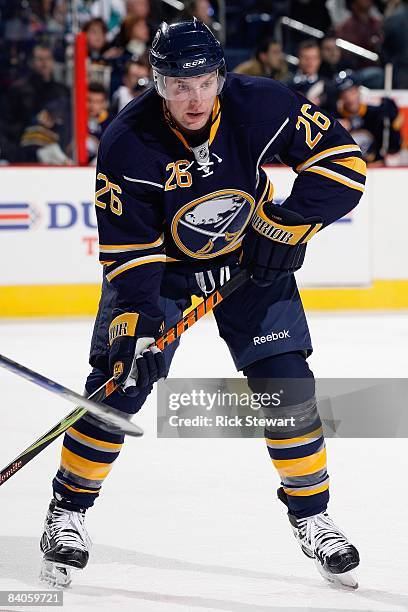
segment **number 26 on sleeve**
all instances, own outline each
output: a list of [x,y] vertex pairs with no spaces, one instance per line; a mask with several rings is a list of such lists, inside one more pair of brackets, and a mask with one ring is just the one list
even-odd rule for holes
[[122,203],[116,193],[121,194],[122,190],[119,186],[115,184],[110,182],[108,178],[104,174],[99,172],[97,175],[97,181],[103,181],[104,185],[96,191],[95,198],[95,205],[100,208],[106,209],[107,204],[101,200],[102,196],[107,193],[110,193],[110,210],[115,214],[119,216],[122,214]]
[[320,131],[312,138],[312,129],[311,122],[318,126],[321,130],[326,131],[329,127],[331,123],[328,117],[319,111],[316,111],[312,114],[308,112],[312,105],[308,104],[304,104],[301,109],[301,112],[303,116],[299,115],[296,125],[296,129],[299,130],[303,124],[306,133],[305,140],[308,147],[312,149],[316,146],[323,136],[322,132]]

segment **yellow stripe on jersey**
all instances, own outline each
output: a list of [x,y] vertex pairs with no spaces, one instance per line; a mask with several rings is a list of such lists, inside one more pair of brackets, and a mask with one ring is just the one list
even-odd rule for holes
[[130,244],[116,245],[104,245],[100,244],[99,249],[100,253],[118,253],[136,250],[141,250],[145,249],[154,248],[160,246],[164,243],[164,237],[162,234],[156,241],[149,243]]
[[120,274],[138,266],[151,263],[162,262],[166,262],[166,256],[163,254],[157,254],[138,258],[125,263],[106,275],[107,280],[110,281],[114,278]]
[[307,172],[312,172],[326,177],[332,180],[340,183],[346,186],[359,191],[364,192],[364,184],[354,181],[343,175],[341,175],[329,169],[318,166],[313,166],[305,171]]
[[328,157],[344,152],[345,153],[354,152],[360,152],[360,148],[356,145],[349,145],[344,145],[333,147],[318,153],[300,164],[296,168],[296,172],[300,172],[299,173],[308,168],[316,162]]
[[61,464],[62,470],[67,470],[72,473],[88,480],[97,480],[101,481],[106,478],[114,464],[95,462],[84,458],[72,452],[63,446],[61,454]]
[[274,465],[282,478],[286,477],[301,476],[312,474],[326,468],[326,448],[324,447],[323,449],[309,456],[293,459],[282,459],[284,460],[271,459]]
[[361,158],[357,157],[347,157],[349,158],[344,158],[333,160],[332,159],[332,163],[340,165],[348,168],[353,171],[358,173],[364,176],[367,174],[367,169],[365,161]]

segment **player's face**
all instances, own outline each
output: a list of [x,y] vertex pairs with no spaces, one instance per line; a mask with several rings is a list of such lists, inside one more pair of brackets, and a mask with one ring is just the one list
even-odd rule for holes
[[217,72],[188,78],[170,77],[166,77],[166,102],[168,109],[178,124],[185,129],[194,130],[199,130],[204,127],[210,116],[217,93],[218,85],[218,81]]
[[358,113],[360,106],[360,92],[358,86],[354,86],[341,93],[340,99],[343,105],[343,108],[348,112],[354,114]]

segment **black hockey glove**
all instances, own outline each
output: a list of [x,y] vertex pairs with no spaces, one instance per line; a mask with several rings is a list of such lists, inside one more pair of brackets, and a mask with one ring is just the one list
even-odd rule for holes
[[158,347],[154,346],[154,342],[159,336],[163,322],[161,317],[150,317],[146,314],[115,309],[113,313],[113,319],[109,328],[109,341],[110,345],[109,362],[110,371],[116,381],[126,393],[131,394],[133,389],[147,386],[166,376],[165,360],[163,354]]
[[294,272],[302,266],[305,255],[307,242],[322,226],[322,219],[318,217],[304,218],[299,214],[277,205],[272,202],[263,202],[254,213],[251,224],[243,239],[243,249],[241,261],[241,267],[247,268],[251,272],[253,281],[260,286],[268,286],[277,279],[280,275]]

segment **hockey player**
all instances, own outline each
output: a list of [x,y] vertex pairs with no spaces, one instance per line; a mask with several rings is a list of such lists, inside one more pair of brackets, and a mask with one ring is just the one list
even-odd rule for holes
[[[295,416],[296,428],[266,430],[267,450],[283,482],[277,496],[287,506],[290,523],[303,552],[316,562],[321,573],[331,581],[356,587],[350,571],[359,564],[358,552],[327,514],[329,495],[325,445],[314,394],[314,378],[306,360],[313,348],[293,272],[302,265],[307,239],[355,207],[365,187],[365,166],[359,148],[345,130],[305,99],[274,80],[226,74],[222,48],[206,26],[197,20],[161,25],[154,39],[150,55],[155,87],[127,106],[113,121],[102,138],[98,156],[95,200],[100,241],[100,260],[104,267],[102,294],[93,335],[90,358],[93,369],[85,385],[90,394],[113,374],[122,389],[109,397],[107,403],[130,415],[140,410],[154,383],[168,372],[176,344],[162,352],[152,344],[162,329],[176,322],[194,294],[203,297],[247,265],[253,277],[214,310],[220,336],[226,341],[237,369],[243,371],[252,389],[269,389],[275,379],[300,379],[304,384],[291,386],[283,408],[286,416]],[[53,481],[53,496],[46,518],[40,549],[44,552],[42,578],[56,584],[69,584],[69,568],[84,568],[89,558],[90,543],[84,521],[86,510],[93,505],[125,439],[101,426],[88,414],[67,431],[63,444],[60,467]],[[298,173],[291,194],[280,208],[273,204],[273,188],[261,165],[277,156]],[[257,337],[273,331],[284,331],[272,342],[255,342]]]
[[401,145],[401,130],[403,122],[403,114],[399,112],[398,108],[393,100],[389,98],[382,98],[380,105],[368,105],[362,103],[359,84],[352,72],[348,71],[342,71],[335,80],[335,87],[337,95],[337,114],[339,122],[348,130],[355,141],[359,144],[364,160],[370,164],[376,163],[381,165],[386,155],[399,152]]

